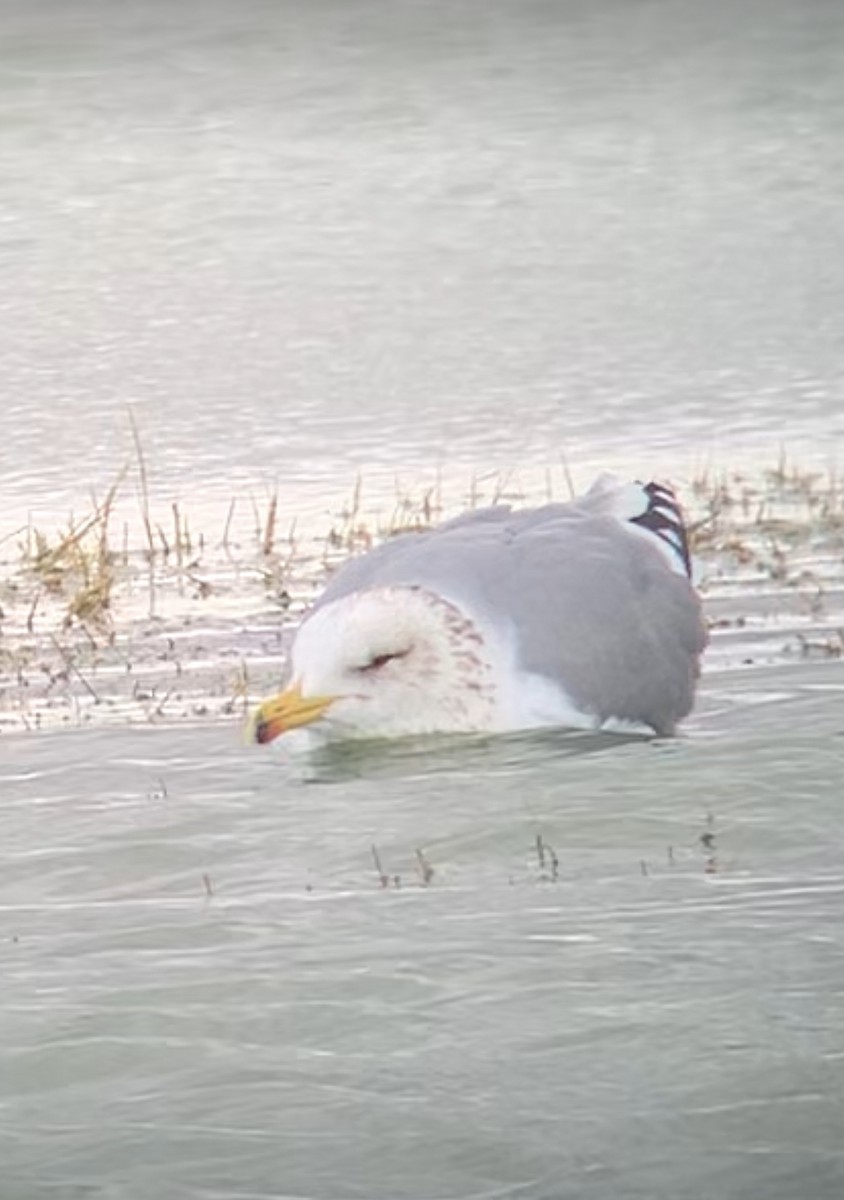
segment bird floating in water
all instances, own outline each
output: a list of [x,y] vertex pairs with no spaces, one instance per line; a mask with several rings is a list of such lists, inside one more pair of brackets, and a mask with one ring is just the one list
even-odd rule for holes
[[706,634],[699,598],[691,583],[688,543],[681,511],[671,489],[657,484],[622,484],[605,475],[581,498],[522,511],[496,506],[471,512],[426,532],[401,535],[340,567],[298,629],[291,649],[288,688],[260,705],[250,726],[252,739],[262,744],[304,725],[329,739],[387,737],[457,731],[510,731],[544,727],[577,729],[640,728],[667,735],[691,711]]

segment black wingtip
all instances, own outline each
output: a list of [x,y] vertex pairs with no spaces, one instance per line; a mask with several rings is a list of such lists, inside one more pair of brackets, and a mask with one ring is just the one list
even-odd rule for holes
[[683,565],[686,575],[691,578],[691,563],[687,533],[682,511],[672,490],[664,485],[651,482],[642,486],[648,498],[647,510],[638,517],[631,518],[632,522],[648,530],[657,536],[674,551]]

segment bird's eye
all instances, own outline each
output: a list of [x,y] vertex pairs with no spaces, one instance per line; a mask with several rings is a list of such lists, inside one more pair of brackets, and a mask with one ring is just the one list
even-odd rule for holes
[[357,669],[362,672],[366,672],[377,671],[391,661],[391,660],[404,657],[409,651],[393,653],[386,653],[378,655]]

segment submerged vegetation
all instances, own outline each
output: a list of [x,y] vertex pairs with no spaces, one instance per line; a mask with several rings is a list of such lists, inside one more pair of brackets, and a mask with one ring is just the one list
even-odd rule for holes
[[[285,515],[279,494],[233,498],[216,530],[207,518],[196,520],[174,501],[162,506],[152,502],[142,444],[133,424],[134,461],[121,468],[106,496],[58,529],[43,529],[32,523],[0,535],[0,730],[89,723],[240,717],[256,695],[272,687],[279,677],[290,632],[315,592],[340,561],[398,533],[421,530],[461,510],[501,501],[517,505],[567,498],[572,484],[566,469],[557,488],[550,473],[527,486],[499,475],[473,478],[467,491],[450,494],[441,477],[409,491],[397,487],[391,504],[369,503],[359,478],[348,503],[332,520],[304,529]],[[844,654],[844,489],[835,474],[803,470],[784,459],[760,476],[704,471],[677,487],[687,508],[698,577],[714,638],[708,661],[710,668],[742,662],[783,662],[810,657],[835,660]]]

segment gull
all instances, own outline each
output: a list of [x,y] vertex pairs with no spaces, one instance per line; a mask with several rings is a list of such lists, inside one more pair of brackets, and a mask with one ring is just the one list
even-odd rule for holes
[[587,493],[571,501],[518,511],[501,504],[471,512],[426,531],[396,536],[339,568],[296,632],[288,666],[288,685],[282,693],[263,702],[252,717],[250,738],[261,744],[305,725],[322,739],[374,738],[463,731],[509,731],[553,727],[572,729],[631,729],[669,735],[692,708],[706,634],[700,600],[692,584],[688,543],[682,512],[670,487],[656,483],[624,483],[602,475]]

